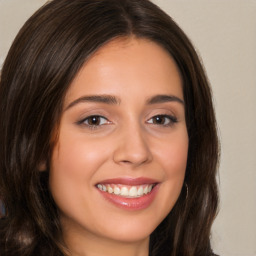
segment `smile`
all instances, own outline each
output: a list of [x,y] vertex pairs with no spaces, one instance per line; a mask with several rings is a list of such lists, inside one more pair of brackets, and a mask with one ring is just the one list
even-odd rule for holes
[[117,178],[101,181],[95,185],[96,188],[102,197],[108,202],[120,208],[131,211],[142,210],[148,208],[153,202],[158,192],[161,183],[159,181],[143,177],[138,178]]
[[100,190],[106,192],[110,194],[115,194],[115,195],[127,198],[136,198],[141,197],[150,193],[154,187],[156,185],[154,184],[148,184],[133,186],[118,184],[97,184],[96,187]]

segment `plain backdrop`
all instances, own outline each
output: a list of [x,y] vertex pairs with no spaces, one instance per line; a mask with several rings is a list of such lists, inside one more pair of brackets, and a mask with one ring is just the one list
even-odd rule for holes
[[[221,163],[219,170],[219,179],[221,202],[219,214],[214,224],[212,234],[212,242],[215,252],[223,256],[256,256],[256,120],[256,0],[154,0],[154,2],[164,9],[181,27],[185,31],[192,41],[203,62],[212,86],[222,149]],[[47,0],[0,0],[0,67],[3,62],[11,43],[19,29],[28,17],[39,7],[44,4]]]

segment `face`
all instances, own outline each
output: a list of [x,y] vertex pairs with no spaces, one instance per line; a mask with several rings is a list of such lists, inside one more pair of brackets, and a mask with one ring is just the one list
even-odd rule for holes
[[50,188],[54,199],[59,209],[65,233],[72,233],[85,238],[91,237],[116,241],[131,242],[147,239],[154,230],[172,209],[182,189],[186,166],[188,146],[188,138],[185,119],[181,77],[175,63],[165,50],[153,42],[141,39],[123,39],[110,42],[95,53],[84,65],[68,89],[65,99],[59,130],[59,137],[53,151],[50,174]]

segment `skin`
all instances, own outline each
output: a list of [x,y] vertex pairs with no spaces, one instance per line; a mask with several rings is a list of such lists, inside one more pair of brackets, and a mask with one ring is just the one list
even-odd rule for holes
[[[82,255],[90,256],[103,255],[144,256],[148,255],[149,236],[171,210],[177,200],[183,185],[186,166],[188,147],[188,139],[183,101],[182,82],[177,66],[170,56],[163,48],[152,42],[143,39],[129,38],[127,39],[116,39],[102,47],[84,65],[70,86],[66,95],[60,124],[58,141],[54,147],[51,164],[50,179],[50,188],[54,199],[60,211],[64,239],[73,256]],[[129,210],[118,207],[105,199],[95,185],[101,181],[120,177],[131,178],[146,177],[159,181],[158,190],[153,201],[146,209],[138,210]],[[115,103],[77,100],[83,97],[92,95],[110,95],[116,99]],[[174,101],[164,100],[148,103],[149,99],[158,95],[171,95],[177,97]],[[91,115],[102,116],[94,126],[90,125],[91,119],[85,119]],[[160,115],[171,115],[172,119],[165,117],[160,118],[160,122],[155,118]],[[177,121],[173,122],[173,116]]]

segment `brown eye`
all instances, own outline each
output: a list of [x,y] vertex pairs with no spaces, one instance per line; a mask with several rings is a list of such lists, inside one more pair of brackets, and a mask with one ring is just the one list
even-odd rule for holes
[[108,120],[105,118],[101,116],[96,116],[97,115],[93,116],[90,116],[83,120],[82,123],[89,126],[98,126],[103,125],[108,123]]
[[166,117],[162,116],[157,116],[153,118],[153,124],[165,124],[166,122]]
[[177,119],[175,117],[167,115],[158,115],[156,116],[155,116],[148,120],[148,123],[156,125],[160,125],[167,126],[177,122]]

